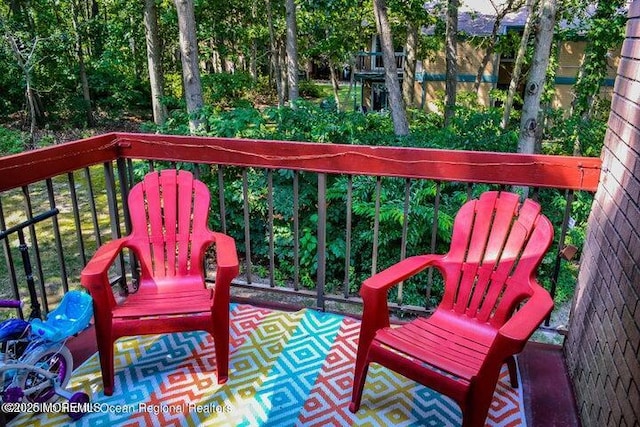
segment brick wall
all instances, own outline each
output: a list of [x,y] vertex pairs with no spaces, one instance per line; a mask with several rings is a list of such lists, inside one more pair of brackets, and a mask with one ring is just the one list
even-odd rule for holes
[[622,49],[622,57],[615,85],[608,130],[602,155],[603,171],[589,220],[587,239],[584,246],[579,277],[569,328],[569,334],[564,347],[568,370],[573,382],[579,415],[584,426],[638,426],[640,415],[640,366],[638,361],[640,349],[640,0],[635,0],[630,6],[627,36]]

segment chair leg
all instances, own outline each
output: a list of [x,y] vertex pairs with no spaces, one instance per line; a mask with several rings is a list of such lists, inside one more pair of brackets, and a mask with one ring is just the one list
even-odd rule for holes
[[506,361],[508,367],[509,373],[510,383],[512,388],[518,388],[518,376],[517,367],[514,356],[510,356]]
[[229,339],[228,334],[224,334],[223,331],[218,331],[213,334],[215,348],[216,358],[217,372],[218,384],[223,384],[227,382],[228,378],[228,369],[229,347]]
[[223,384],[227,382],[228,378],[229,350],[229,315],[227,309],[226,313],[216,316],[217,313],[214,313],[214,328],[210,331],[213,336],[216,356],[216,360],[218,384]]
[[368,371],[369,361],[367,360],[360,366],[356,365],[354,373],[354,379],[352,393],[352,397],[349,409],[352,413],[356,413],[360,407],[362,395]]
[[501,366],[497,366],[496,368],[491,370],[487,375],[483,375],[478,377],[470,390],[467,399],[466,408],[463,412],[463,418],[462,427],[483,427],[486,421],[497,383]]
[[101,368],[104,394],[110,397],[113,393],[114,385],[114,342],[111,337],[111,332],[110,327],[102,328],[96,323],[96,336]]
[[[352,394],[352,400],[349,406],[349,410],[354,413],[358,411],[360,407],[361,399],[370,361],[369,358],[369,351],[377,330],[381,328],[389,325],[388,317],[382,316],[380,310],[373,309],[368,308],[365,298],[363,317],[360,329],[354,373],[354,380]],[[384,294],[384,304],[386,304],[386,294]],[[386,309],[382,311],[386,316]],[[377,302],[374,298],[373,303]]]

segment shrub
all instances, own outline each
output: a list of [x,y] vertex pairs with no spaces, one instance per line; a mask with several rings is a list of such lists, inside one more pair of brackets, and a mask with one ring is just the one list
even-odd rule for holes
[[21,132],[8,129],[4,127],[0,126],[0,155],[16,154],[24,150],[25,146],[24,136]]
[[311,80],[301,80],[299,83],[299,96],[306,98],[320,98],[324,95],[324,91],[321,87]]
[[237,105],[239,101],[243,99],[246,93],[252,88],[254,84],[253,80],[249,74],[241,72],[235,73],[215,73],[202,75],[203,96],[206,104],[228,107]]

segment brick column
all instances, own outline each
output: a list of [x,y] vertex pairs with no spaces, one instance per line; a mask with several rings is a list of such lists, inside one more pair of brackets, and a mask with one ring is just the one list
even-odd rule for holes
[[567,339],[564,348],[569,374],[573,382],[580,419],[585,426],[638,426],[640,415],[640,366],[638,360],[640,348],[640,30],[640,0],[635,0],[630,6],[626,40],[623,45],[622,56],[615,85],[604,148],[602,154],[603,170],[590,217]]

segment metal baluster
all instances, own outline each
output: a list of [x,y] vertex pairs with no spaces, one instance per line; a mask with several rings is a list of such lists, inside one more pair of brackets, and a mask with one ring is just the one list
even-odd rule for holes
[[[61,277],[64,293],[68,292],[68,280],[63,248],[59,224],[57,216],[53,216],[52,219],[54,235],[57,252],[61,275]],[[52,180],[47,178],[46,183],[50,208],[51,209],[56,209],[55,195]],[[45,307],[45,312],[48,312],[46,306]],[[41,279],[41,283],[45,281]],[[45,296],[45,302],[46,300],[46,294]]]
[[243,186],[243,201],[244,219],[245,241],[245,251],[246,253],[245,260],[246,280],[248,284],[252,283],[252,271],[251,273],[252,265],[251,258],[250,225],[249,199],[248,194],[248,183],[247,170],[245,167],[242,172]]
[[326,280],[326,226],[327,214],[326,191],[326,174],[318,173],[318,213],[317,236],[317,309],[325,311],[325,295],[324,295]]
[[375,275],[377,271],[378,245],[379,223],[380,205],[381,183],[381,178],[379,175],[376,179],[375,196],[375,210],[374,219],[373,238],[372,257],[372,261],[371,276]]
[[294,265],[294,276],[293,280],[294,290],[298,291],[300,280],[300,272],[299,249],[300,244],[299,239],[299,172],[294,170],[293,185],[293,203],[294,243],[293,249]]
[[[564,245],[570,217],[574,195],[574,190],[566,190],[565,195],[566,203],[561,230],[558,242],[557,251],[555,259],[554,266],[551,278],[551,285],[550,294],[553,300],[555,297],[557,283],[560,271],[562,252]],[[545,326],[549,326],[550,320],[549,316],[545,321]]]
[[[42,304],[45,314],[48,313],[48,304],[44,282],[44,274],[37,235],[34,224],[29,226],[29,233],[35,262],[39,281],[38,281],[40,296],[42,299]],[[25,212],[28,220],[33,218],[33,214],[32,203],[29,188],[28,186],[23,186],[22,190],[24,198],[25,208]]]
[[273,189],[273,171],[270,169],[267,170],[267,188],[268,218],[269,249],[269,259],[270,273],[269,282],[271,287],[275,287],[275,254],[274,231],[274,212]]
[[344,298],[348,298],[350,294],[350,277],[351,255],[352,218],[353,188],[353,176],[349,174],[347,183],[346,218],[345,254],[345,273],[343,291]]
[[540,200],[539,199],[540,190],[539,187],[534,187],[533,190],[529,196],[532,200],[536,201]]
[[80,217],[77,195],[75,187],[75,178],[73,172],[69,172],[67,175],[72,205],[74,220],[76,231],[76,236],[78,243],[78,247],[79,251],[82,261],[83,265],[86,265],[87,261],[82,230],[82,223]]
[[130,188],[127,181],[126,165],[125,161],[121,158],[119,158],[116,163],[118,175],[119,186],[121,198],[122,207],[124,216],[125,230],[126,234],[129,234],[131,231],[131,220],[128,203],[128,194]]
[[224,168],[222,165],[218,165],[217,171],[218,183],[218,194],[220,214],[220,224],[222,233],[227,233],[226,218],[226,211],[224,191],[224,174],[223,176]]
[[90,169],[88,167],[84,168],[85,178],[88,188],[88,193],[90,207],[93,226],[97,247],[99,247],[102,245],[102,241],[95,200],[95,196],[92,181]]
[[[131,219],[128,202],[129,191],[133,185],[133,181],[128,181],[128,169],[126,161],[120,157],[117,161],[117,166],[119,183],[125,227],[125,231],[127,235],[131,233],[132,228]],[[137,288],[139,281],[138,262],[132,250],[128,252],[129,261],[131,268],[132,279],[134,288]]]
[[133,187],[135,183],[134,167],[132,159],[128,159],[126,160],[127,164],[127,174],[128,178],[129,188]]
[[[408,229],[409,204],[411,184],[411,181],[408,177],[405,181],[405,196],[403,210],[403,222],[402,227],[401,248],[400,261],[404,260],[406,256]],[[400,306],[403,301],[403,288],[404,282],[400,282],[398,285],[398,291],[397,302]]]
[[[441,183],[438,181],[436,181],[436,197],[434,203],[434,212],[432,228],[430,251],[431,253],[435,253],[438,227],[438,222],[439,210],[441,191]],[[428,273],[426,295],[426,302],[427,308],[429,305],[433,283],[433,269],[432,267],[428,269]]]
[[[107,162],[103,164],[105,180],[105,186],[107,195],[112,239],[116,239],[121,237],[121,233],[120,224],[118,204],[116,195],[115,184],[115,180],[112,162]],[[126,277],[126,269],[123,255],[120,253],[118,263],[117,263],[121,277],[120,278],[120,284],[122,289],[125,294],[129,293]]]
[[[9,281],[11,286],[13,299],[20,300],[20,296],[18,287],[17,282],[17,278],[12,256],[11,251],[10,244],[8,236],[3,240],[2,245],[3,245],[5,257],[5,262],[9,276]],[[4,230],[7,228],[4,215],[4,211],[2,205],[2,201],[0,197],[0,229]],[[23,315],[22,310],[16,310],[18,317],[22,319]]]

